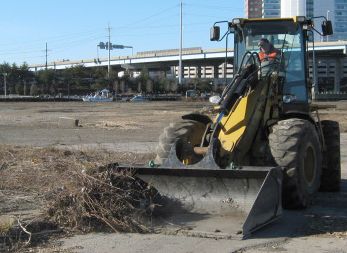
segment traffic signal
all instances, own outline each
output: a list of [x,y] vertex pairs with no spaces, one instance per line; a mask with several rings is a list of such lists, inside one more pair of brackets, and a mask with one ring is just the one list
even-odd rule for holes
[[105,43],[104,42],[100,42],[98,46],[99,46],[100,49],[105,49]]
[[112,48],[115,49],[123,49],[126,47],[123,45],[112,45]]

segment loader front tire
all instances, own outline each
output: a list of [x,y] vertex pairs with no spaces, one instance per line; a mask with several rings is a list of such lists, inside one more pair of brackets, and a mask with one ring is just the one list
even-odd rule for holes
[[165,128],[163,132],[160,136],[158,145],[156,151],[157,151],[157,155],[155,159],[155,164],[164,164],[169,157],[172,148],[176,145],[176,153],[177,157],[182,163],[189,164],[193,164],[197,162],[202,159],[202,156],[194,153],[194,147],[200,145],[204,132],[205,132],[206,124],[198,121],[190,120],[182,120],[171,124]]
[[321,123],[324,138],[326,149],[324,152],[323,161],[321,184],[320,190],[323,191],[334,192],[338,192],[340,189],[341,176],[340,145],[340,132],[339,123],[335,121],[323,120]]
[[295,209],[306,208],[310,203],[310,198],[320,187],[322,155],[320,141],[315,126],[310,122],[303,119],[293,118],[291,119],[283,120],[272,126],[269,137],[269,143],[272,156],[276,164],[285,168],[283,180],[282,203],[284,208],[291,209]]

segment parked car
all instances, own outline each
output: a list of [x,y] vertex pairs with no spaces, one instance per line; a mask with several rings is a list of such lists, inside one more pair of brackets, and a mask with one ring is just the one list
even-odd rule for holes
[[143,95],[139,94],[140,95],[135,95],[134,97],[130,99],[130,102],[145,102],[149,100]]

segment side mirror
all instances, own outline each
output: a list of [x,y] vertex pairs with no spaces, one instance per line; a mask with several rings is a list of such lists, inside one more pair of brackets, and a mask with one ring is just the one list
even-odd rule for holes
[[213,26],[210,31],[210,40],[213,41],[218,41],[220,38],[220,27],[218,26]]
[[323,21],[322,24],[322,30],[323,36],[331,35],[333,34],[333,30],[331,21],[329,20],[325,21]]

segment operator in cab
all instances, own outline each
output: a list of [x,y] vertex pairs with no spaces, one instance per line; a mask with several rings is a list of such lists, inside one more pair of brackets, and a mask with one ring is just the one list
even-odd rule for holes
[[[281,51],[275,48],[272,43],[270,43],[268,39],[264,38],[261,38],[258,43],[259,48],[261,52],[258,53],[261,65],[261,73],[263,77],[267,76],[275,70],[278,66],[282,66],[283,62],[281,59],[282,56]],[[280,63],[280,65],[279,65],[275,63]]]
[[276,49],[269,41],[269,40],[265,38],[261,38],[258,44],[260,51],[258,54],[261,62],[269,61],[273,61],[279,58],[281,54],[280,50]]

